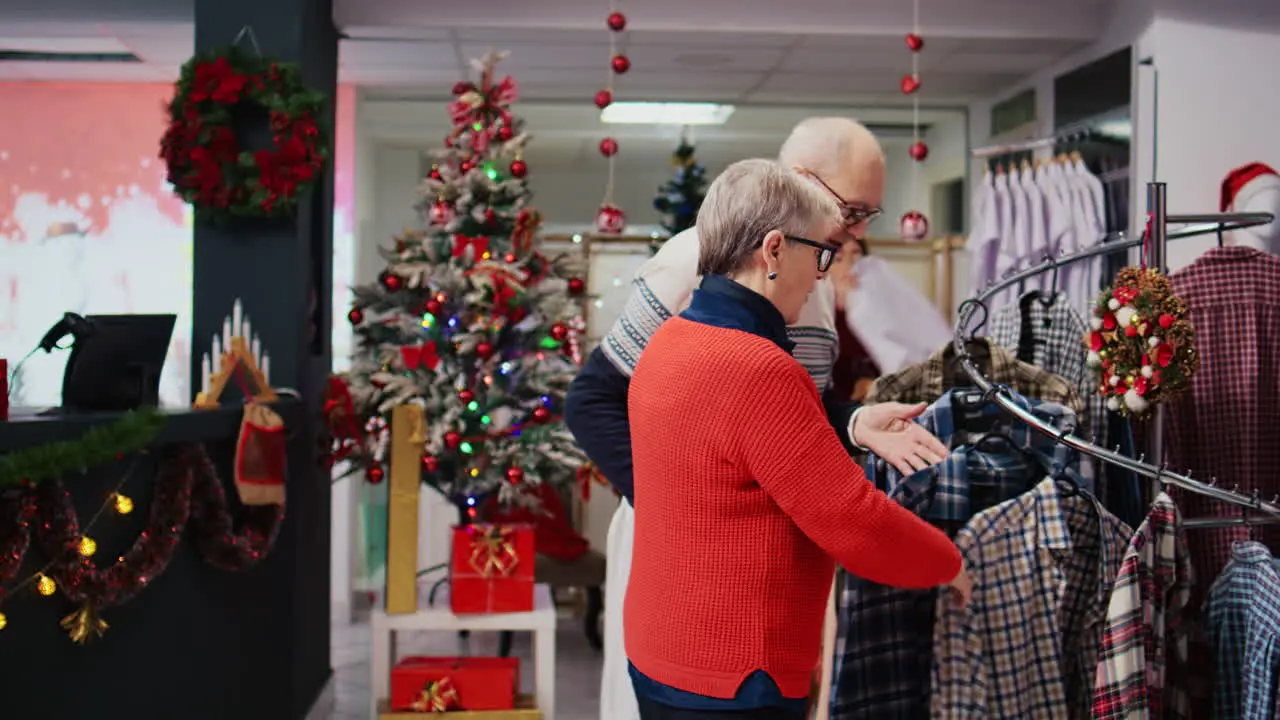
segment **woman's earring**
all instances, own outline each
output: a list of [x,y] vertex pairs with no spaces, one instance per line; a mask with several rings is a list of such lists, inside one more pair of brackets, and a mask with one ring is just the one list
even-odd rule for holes
[[768,273],[767,278],[769,280],[776,280],[778,276],[777,272],[772,271]]

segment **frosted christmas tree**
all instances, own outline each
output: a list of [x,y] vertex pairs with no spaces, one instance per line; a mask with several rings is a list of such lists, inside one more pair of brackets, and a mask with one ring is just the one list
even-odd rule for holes
[[414,401],[425,404],[427,435],[422,459],[423,481],[450,497],[463,509],[472,508],[495,494],[504,505],[536,505],[530,486],[541,483],[569,485],[585,458],[560,418],[564,397],[581,361],[578,339],[583,329],[581,261],[569,256],[549,257],[540,251],[539,216],[531,207],[522,152],[529,138],[510,109],[518,95],[517,82],[508,75],[497,80],[494,70],[506,53],[492,53],[473,63],[479,80],[455,84],[448,109],[454,128],[420,189],[425,228],[403,232],[392,247],[380,251],[388,264],[376,283],[354,288],[355,302],[348,316],[357,342],[348,379],[356,414],[366,420],[367,439],[353,452],[371,482],[380,482],[385,475],[386,423],[394,406]]

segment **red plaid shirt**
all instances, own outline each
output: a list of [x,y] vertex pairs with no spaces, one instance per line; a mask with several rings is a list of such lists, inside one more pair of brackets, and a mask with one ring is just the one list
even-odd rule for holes
[[[1175,400],[1165,414],[1165,455],[1172,469],[1193,471],[1196,478],[1259,493],[1267,501],[1280,492],[1280,442],[1276,441],[1280,420],[1280,257],[1245,247],[1213,248],[1189,266],[1170,276],[1176,293],[1187,302],[1196,332],[1201,365],[1189,391]],[[1274,551],[1280,548],[1280,526],[1197,529],[1189,543],[1196,576],[1208,582],[1217,577],[1231,556],[1233,541],[1259,539]],[[1174,488],[1170,491],[1187,517],[1235,516],[1240,510],[1232,505]]]

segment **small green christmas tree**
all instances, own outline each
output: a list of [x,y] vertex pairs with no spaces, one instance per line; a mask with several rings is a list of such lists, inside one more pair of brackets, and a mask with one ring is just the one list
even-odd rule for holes
[[496,493],[502,504],[537,505],[528,486],[540,483],[568,486],[585,457],[560,419],[564,397],[581,361],[577,338],[583,330],[581,263],[568,255],[549,258],[540,252],[539,215],[530,208],[522,150],[529,138],[509,108],[519,94],[511,76],[496,79],[493,68],[506,55],[493,53],[474,63],[479,81],[458,83],[448,109],[455,129],[420,188],[426,228],[404,232],[391,248],[380,251],[389,264],[376,283],[354,288],[355,304],[349,315],[358,342],[348,379],[356,411],[370,432],[355,458],[373,482],[385,475],[386,421],[394,406],[412,401],[425,404],[427,435],[422,461],[423,481],[468,509]]
[[672,163],[676,169],[673,177],[660,187],[654,201],[654,206],[662,215],[662,226],[672,236],[690,227],[694,226],[698,211],[705,197],[707,187],[706,168],[695,160],[695,147],[684,138],[672,156]]

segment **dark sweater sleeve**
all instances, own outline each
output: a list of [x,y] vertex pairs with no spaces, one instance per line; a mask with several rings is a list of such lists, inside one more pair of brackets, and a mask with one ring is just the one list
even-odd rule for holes
[[852,401],[847,398],[840,398],[830,387],[822,397],[824,407],[828,420],[835,431],[846,451],[852,454],[858,451],[849,435],[849,423],[854,412],[860,407],[859,403]]
[[633,469],[630,428],[628,416],[628,394],[630,379],[613,365],[600,349],[596,347],[570,386],[565,402],[564,415],[566,424],[583,450],[614,488],[625,497],[627,501],[633,503]]

